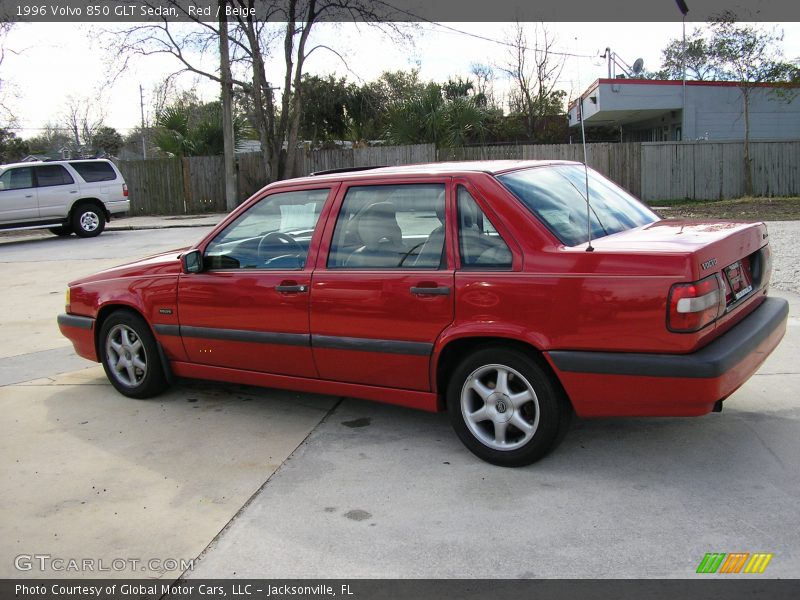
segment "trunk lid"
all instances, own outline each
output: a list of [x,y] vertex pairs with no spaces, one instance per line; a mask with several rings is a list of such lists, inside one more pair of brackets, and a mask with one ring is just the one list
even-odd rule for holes
[[765,223],[724,222],[683,220],[662,220],[651,224],[594,240],[592,244],[596,251],[643,254],[681,254],[689,256],[687,281],[696,281],[716,273],[722,274],[727,290],[735,301],[746,296],[740,293],[752,284],[753,291],[767,284],[769,275],[768,235]]
[[771,261],[767,228],[764,223],[724,222],[684,220],[662,220],[651,224],[594,240],[592,244],[597,252],[610,252],[624,254],[669,254],[687,256],[685,282],[698,282],[712,276],[718,277],[720,294],[725,297],[714,325],[702,330],[706,336],[712,330],[727,329],[756,306],[755,297],[763,297],[769,282],[771,271]]

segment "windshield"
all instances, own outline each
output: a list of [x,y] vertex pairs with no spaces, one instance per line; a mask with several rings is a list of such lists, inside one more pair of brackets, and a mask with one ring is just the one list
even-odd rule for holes
[[[566,246],[573,246],[588,242],[585,169],[582,165],[559,165],[527,169],[498,176],[498,180],[510,191]],[[589,201],[591,208],[592,239],[645,225],[659,220],[658,216],[626,191],[589,168]]]

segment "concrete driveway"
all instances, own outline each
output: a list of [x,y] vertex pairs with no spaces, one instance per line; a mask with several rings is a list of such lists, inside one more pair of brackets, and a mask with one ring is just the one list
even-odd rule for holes
[[[67,280],[134,257],[187,244],[201,235],[203,230],[109,231],[93,241],[38,237],[0,239],[0,258],[7,290],[0,300],[0,401],[4,410],[0,455],[5,484],[0,494],[0,576],[175,576],[183,570],[179,561],[195,561],[188,577],[691,577],[706,552],[773,552],[765,577],[797,577],[800,572],[800,470],[800,367],[800,295],[775,290],[791,302],[790,326],[782,344],[755,377],[727,401],[723,413],[692,419],[615,419],[576,421],[561,446],[547,459],[525,469],[503,469],[478,461],[461,446],[444,417],[361,401],[249,388],[184,382],[156,400],[138,401],[123,398],[109,386],[100,367],[75,357],[55,325]],[[110,572],[62,572],[52,568],[18,571],[13,562],[17,556],[47,555],[61,559],[129,560]],[[779,228],[798,239],[800,224]]]

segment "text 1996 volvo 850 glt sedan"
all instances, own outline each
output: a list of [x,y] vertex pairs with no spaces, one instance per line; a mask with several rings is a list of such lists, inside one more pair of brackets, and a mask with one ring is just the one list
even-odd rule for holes
[[546,454],[560,438],[573,411],[580,416],[684,416],[708,414],[748,379],[778,344],[787,327],[788,303],[766,296],[772,264],[765,224],[662,220],[622,189],[577,162],[498,162],[435,164],[332,172],[270,184],[241,206],[194,247],[154,256],[69,283],[66,313],[58,317],[60,327],[80,355],[102,363],[113,386],[124,394],[139,399],[161,393],[173,375],[364,398],[432,411],[448,409],[456,434],[473,453],[490,462],[513,466],[531,463]]

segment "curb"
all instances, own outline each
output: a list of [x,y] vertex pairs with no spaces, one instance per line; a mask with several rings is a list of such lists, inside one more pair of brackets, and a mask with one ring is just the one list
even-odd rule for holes
[[163,229],[182,228],[214,227],[219,223],[196,223],[194,224],[170,224],[166,225],[162,224],[142,225],[107,225],[105,229],[107,231],[118,231],[141,230]]

